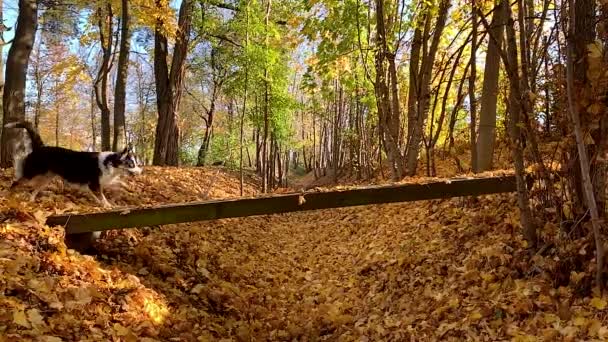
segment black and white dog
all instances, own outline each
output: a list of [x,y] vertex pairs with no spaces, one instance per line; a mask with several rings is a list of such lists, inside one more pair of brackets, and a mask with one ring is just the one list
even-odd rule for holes
[[143,171],[137,164],[135,157],[130,147],[125,148],[122,152],[90,152],[76,151],[59,147],[45,146],[40,136],[30,122],[22,121],[6,124],[5,128],[20,128],[26,130],[31,141],[31,152],[25,156],[17,156],[15,162],[15,173],[16,179],[11,186],[11,190],[20,185],[28,183],[33,185],[34,189],[30,197],[30,201],[34,201],[38,193],[51,182],[54,176],[59,176],[65,182],[79,186],[86,186],[91,192],[96,201],[105,207],[111,207],[103,192],[104,187],[113,183],[125,184],[117,180],[123,173],[139,174]]

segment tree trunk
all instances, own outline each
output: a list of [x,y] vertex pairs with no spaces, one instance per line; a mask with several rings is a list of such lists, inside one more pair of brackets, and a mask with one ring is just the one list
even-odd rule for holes
[[39,42],[36,47],[35,58],[33,66],[33,72],[34,82],[36,90],[36,98],[34,106],[34,125],[35,129],[39,130],[39,126],[41,111],[42,103],[43,87],[43,83],[42,76],[40,72],[40,67],[41,59],[40,53],[41,43]]
[[96,127],[95,110],[96,106],[95,97],[95,92],[94,88],[92,88],[90,94],[90,115],[91,123],[92,145],[92,150],[96,152],[96,146],[97,132]]
[[[414,125],[410,124],[416,121],[417,113],[417,104],[419,96],[418,91],[420,88],[420,80],[418,79],[420,71],[420,58],[422,43],[422,30],[417,27],[414,32],[414,35],[412,43],[409,70],[409,78],[408,99],[407,104],[408,112],[407,139],[413,136]],[[407,149],[406,154],[407,156]]]
[[523,230],[523,234],[527,241],[530,248],[535,248],[537,241],[536,225],[532,217],[529,200],[529,193],[526,187],[523,144],[523,136],[521,130],[521,126],[522,96],[518,68],[517,46],[515,36],[514,21],[511,14],[511,8],[507,5],[507,13],[508,23],[506,27],[507,35],[507,56],[509,63],[507,70],[509,77],[510,84],[509,105],[510,109],[509,126],[512,154],[515,167],[515,172],[517,184],[518,205],[520,210],[520,218]]
[[375,58],[376,77],[375,84],[375,91],[378,110],[379,126],[382,132],[381,136],[391,168],[392,178],[398,180],[404,177],[403,160],[399,146],[400,136],[400,110],[397,87],[397,81],[395,61],[395,54],[389,50],[389,44],[387,40],[387,30],[385,26],[386,20],[384,10],[384,0],[376,0],[376,29],[377,33],[376,38],[378,47]]
[[474,173],[478,173],[478,159],[476,146],[477,132],[476,126],[477,122],[477,114],[476,109],[477,103],[475,94],[476,72],[477,33],[477,21],[475,0],[471,0],[472,26],[472,34],[470,64],[471,72],[469,78],[469,93],[470,119],[470,139],[471,161],[471,168]]
[[[178,21],[178,31],[170,68],[167,63],[168,53],[167,37],[164,35],[162,18],[157,20],[155,31],[154,64],[157,99],[158,120],[156,130],[153,163],[155,165],[168,165],[177,166],[179,161],[179,129],[177,122],[178,110],[181,98],[184,73],[192,19],[193,6],[194,2],[190,0],[183,0],[180,6]],[[160,0],[156,0],[156,6],[165,11]]]
[[[19,11],[15,33],[15,38],[9,50],[6,63],[5,74],[5,83],[3,95],[3,107],[4,111],[3,120],[3,125],[9,122],[25,119],[25,93],[27,73],[30,55],[35,42],[38,19],[37,15],[38,7],[36,0],[19,0]],[[14,146],[19,138],[23,136],[18,130],[10,129],[3,129],[0,141],[0,167],[10,167],[12,164],[14,152],[20,153],[20,151],[15,151]]]
[[426,120],[428,114],[430,98],[430,89],[431,75],[440,39],[447,20],[447,15],[450,5],[450,0],[442,0],[435,25],[435,31],[428,51],[423,51],[420,70],[418,75],[419,83],[417,102],[416,115],[410,117],[414,120],[407,125],[412,125],[411,136],[408,138],[406,166],[408,176],[416,176],[418,157]]
[[[574,130],[579,158],[579,164],[581,172],[584,198],[591,217],[591,222],[596,248],[596,284],[602,293],[604,286],[602,278],[604,267],[604,243],[601,234],[601,220],[599,214],[594,191],[590,174],[590,167],[586,149],[580,117],[574,101],[574,89],[575,65],[573,60],[575,43],[573,42],[575,35],[575,27],[578,23],[578,13],[575,9],[573,0],[569,0],[569,16],[574,23],[570,22],[569,32],[567,46],[567,87],[568,107],[571,118],[574,125]],[[605,192],[605,189],[600,190]]]
[[[213,85],[209,109],[205,108],[206,118],[204,118],[206,126],[203,141],[199,150],[197,161],[197,166],[204,166],[206,162],[206,157],[208,154],[212,137],[213,128],[216,105],[223,83],[226,78],[226,73],[222,71],[220,66],[217,62],[216,56],[217,52],[213,47],[210,54],[211,62],[212,81]],[[229,116],[229,131],[232,132],[232,116]],[[232,107],[232,101],[230,105]]]
[[[247,55],[245,62],[245,70],[244,91],[243,98],[242,113],[240,119],[240,133],[239,137],[240,139],[239,143],[240,151],[239,170],[240,176],[240,196],[243,196],[244,181],[243,164],[244,127],[244,123],[247,107],[248,84],[249,65]],[[249,42],[249,3],[247,0],[246,13],[246,21],[245,34],[246,36],[244,49],[247,53]]]
[[[54,107],[55,115],[55,146],[57,147],[59,146],[60,126],[60,113],[57,102],[54,102],[53,107]],[[59,98],[58,89],[59,85],[58,84],[58,80],[56,79],[55,78],[53,92],[54,90],[54,98]]]
[[[4,90],[5,80],[4,75],[1,71],[4,70],[4,58],[0,58],[0,90],[0,94],[2,94]],[[4,25],[1,25],[0,32],[0,56],[4,56],[3,51],[4,53],[4,47],[5,43],[4,36],[4,32],[6,28]],[[4,23],[4,14],[3,7],[4,1],[0,0],[0,23]],[[1,132],[2,128],[0,128]]]
[[[596,37],[595,26],[596,26],[595,5],[595,1],[591,0],[578,0],[573,4],[574,10],[575,21],[571,23],[573,27],[572,33],[575,39],[571,42],[573,50],[573,78],[574,86],[572,90],[575,104],[579,109],[578,114],[581,119],[581,125],[586,128],[586,120],[588,116],[586,109],[589,103],[593,103],[594,99],[590,98],[588,94],[593,94],[593,90],[589,89],[590,83],[587,77],[588,64],[587,60],[588,50],[588,44],[593,43]],[[572,187],[575,191],[576,197],[574,210],[578,216],[582,216],[590,208],[585,208],[587,203],[585,199],[583,179],[580,168],[576,166],[576,163],[572,163]],[[571,146],[570,151],[570,158],[575,159],[578,153],[577,146]],[[593,165],[589,166],[593,171]]]
[[102,62],[95,81],[95,89],[96,101],[101,113],[101,149],[108,152],[111,148],[110,141],[111,130],[110,123],[110,111],[108,105],[107,91],[108,85],[108,78],[110,71],[110,61],[112,57],[113,33],[113,16],[111,4],[108,3],[105,12],[100,6],[97,11],[100,43],[102,51]]
[[269,132],[269,98],[270,86],[268,77],[269,77],[268,53],[269,45],[269,20],[272,2],[271,0],[267,0],[265,18],[265,52],[264,75],[264,125],[262,143],[262,192],[265,193],[268,191],[268,152],[267,143]]
[[204,166],[206,162],[206,158],[209,151],[212,134],[212,127],[214,121],[215,105],[213,101],[210,108],[207,112],[206,126],[202,142],[198,152],[197,161],[197,166]]
[[117,68],[117,72],[115,89],[114,110],[114,134],[112,148],[113,151],[117,151],[127,145],[126,144],[125,111],[126,111],[126,85],[128,74],[130,43],[130,38],[129,7],[128,0],[122,0],[121,27],[120,49]]
[[496,115],[500,61],[499,50],[503,39],[504,33],[505,14],[507,4],[506,0],[500,0],[493,16],[491,24],[491,34],[495,39],[489,38],[488,49],[486,56],[479,122],[479,131],[477,143],[477,155],[478,161],[477,165],[479,173],[487,170],[492,169],[494,148],[496,133]]

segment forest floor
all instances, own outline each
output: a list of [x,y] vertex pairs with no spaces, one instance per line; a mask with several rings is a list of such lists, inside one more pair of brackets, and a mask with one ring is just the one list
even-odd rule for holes
[[[43,226],[45,217],[54,213],[97,210],[88,196],[53,185],[32,204],[24,193],[7,194],[11,176],[8,170],[0,174],[0,340],[39,341],[83,340],[96,341],[337,341],[518,340],[608,340],[608,302],[594,293],[589,285],[593,271],[576,257],[593,253],[593,245],[581,240],[568,242],[573,251],[570,257],[550,255],[529,257],[518,227],[518,213],[514,194],[336,209],[194,223],[107,232],[98,244],[99,255],[93,258],[65,248],[63,228]],[[132,193],[114,192],[107,197],[120,207],[239,196],[238,175],[218,168],[151,168],[140,176],[128,179]],[[246,177],[245,195],[255,195],[255,177]]]

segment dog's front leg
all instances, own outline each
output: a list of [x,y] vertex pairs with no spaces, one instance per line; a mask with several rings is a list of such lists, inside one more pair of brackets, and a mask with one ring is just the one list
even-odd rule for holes
[[102,206],[105,208],[111,208],[112,206],[108,200],[106,198],[102,191],[100,191],[101,199]]
[[112,207],[108,200],[106,198],[103,192],[101,185],[98,183],[93,183],[89,185],[91,192],[91,193],[96,200],[105,208],[110,208]]

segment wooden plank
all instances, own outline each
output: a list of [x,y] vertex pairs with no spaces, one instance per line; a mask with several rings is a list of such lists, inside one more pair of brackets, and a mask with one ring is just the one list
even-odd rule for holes
[[406,184],[374,186],[325,192],[311,192],[275,195],[253,198],[243,198],[174,204],[143,208],[121,209],[104,212],[54,216],[48,217],[46,224],[50,226],[64,225],[67,234],[73,234],[136,227],[152,226],[228,218],[251,216],[354,206],[447,198],[511,192],[516,190],[515,176],[500,176],[502,177],[458,179],[422,184]]

